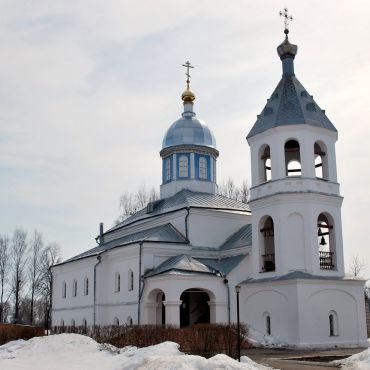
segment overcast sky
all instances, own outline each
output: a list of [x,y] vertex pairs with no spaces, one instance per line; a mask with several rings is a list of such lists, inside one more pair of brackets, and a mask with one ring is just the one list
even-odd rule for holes
[[294,67],[298,78],[338,129],[337,158],[338,176],[344,198],[342,213],[346,265],[357,253],[370,266],[369,198],[370,178],[370,93],[370,4],[367,0],[352,2],[340,0],[313,1],[273,0],[169,1],[57,0],[0,0],[0,234],[11,235],[15,227],[22,226],[31,233],[35,227],[42,232],[46,241],[56,241],[62,245],[64,258],[70,257],[94,246],[100,220],[109,228],[118,214],[118,198],[123,191],[134,191],[141,185],[159,188],[161,180],[161,164],[159,154],[165,130],[180,116],[182,109],[181,94],[185,87],[183,64],[188,59],[197,67],[192,71],[192,89],[196,94],[195,111],[214,132],[220,154],[218,162],[218,181],[232,177],[238,185],[244,179],[250,179],[249,149],[245,137],[281,77],[281,64],[275,49],[283,39],[283,21],[277,14],[285,5],[294,16],[289,39],[299,45]]

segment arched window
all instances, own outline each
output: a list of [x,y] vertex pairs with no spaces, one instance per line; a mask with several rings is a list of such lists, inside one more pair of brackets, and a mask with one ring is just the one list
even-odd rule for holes
[[84,295],[88,295],[89,293],[89,281],[87,277],[85,277],[84,282]]
[[199,178],[203,180],[206,180],[208,178],[207,163],[207,159],[204,157],[200,157],[199,160]]
[[260,231],[262,234],[262,247],[261,251],[262,265],[262,272],[275,271],[275,254],[274,231],[274,224],[272,219],[270,216],[266,218]]
[[83,334],[86,334],[87,332],[87,323],[86,319],[83,318],[82,320],[82,324]]
[[266,333],[267,335],[271,335],[271,320],[270,315],[267,314],[265,317],[266,323]]
[[62,298],[66,298],[66,283],[64,280],[62,283]]
[[326,155],[325,148],[324,144],[316,142],[314,145],[315,163],[315,175],[317,178],[328,179],[327,157]]
[[334,311],[330,311],[329,314],[329,335],[332,336],[337,336],[339,335],[338,320],[338,316],[336,312]]
[[181,178],[185,178],[189,176],[189,168],[188,157],[185,155],[181,155],[179,158],[179,177]]
[[334,228],[331,216],[327,214],[321,213],[318,218],[317,223],[317,231],[318,241],[319,257],[320,269],[326,270],[330,270],[334,269],[335,265],[335,247]]
[[64,320],[65,319],[61,319],[60,324],[61,327],[64,332],[64,325],[65,327]]
[[73,291],[72,289],[73,293],[73,297],[76,297],[77,295],[77,280],[73,280]]
[[260,182],[264,182],[272,180],[271,179],[271,165],[270,148],[267,144],[266,146],[262,147],[260,155]]
[[129,270],[128,273],[128,290],[131,291],[133,290],[134,284],[134,275],[132,270]]
[[132,326],[133,324],[133,319],[129,316],[128,315],[126,322],[126,323],[128,326]]
[[120,274],[118,273],[116,273],[115,276],[115,292],[120,292],[121,282]]
[[115,326],[119,326],[119,320],[116,316],[113,321],[113,325]]
[[301,166],[300,151],[300,147],[299,143],[295,140],[290,140],[286,142],[285,147],[285,156],[286,172],[286,176],[301,176]]
[[165,159],[164,178],[166,182],[171,180],[171,160],[172,159],[169,158]]
[[71,321],[71,326],[74,330],[75,326],[75,321],[73,318]]

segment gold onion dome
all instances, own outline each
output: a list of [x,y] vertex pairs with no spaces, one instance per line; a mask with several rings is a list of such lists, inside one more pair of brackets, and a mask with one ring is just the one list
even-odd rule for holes
[[193,102],[195,99],[195,94],[191,91],[189,89],[185,90],[182,94],[182,99],[184,103]]

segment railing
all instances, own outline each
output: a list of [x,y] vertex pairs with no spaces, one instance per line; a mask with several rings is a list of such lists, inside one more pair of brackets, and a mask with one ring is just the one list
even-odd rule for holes
[[319,251],[319,257],[320,269],[326,270],[330,270],[334,269],[333,258],[334,252],[323,251]]
[[262,269],[263,272],[275,271],[275,254],[264,254],[266,255],[262,255],[263,266]]

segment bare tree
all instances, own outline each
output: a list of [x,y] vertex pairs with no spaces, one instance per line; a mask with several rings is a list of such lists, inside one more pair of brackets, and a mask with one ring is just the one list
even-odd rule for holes
[[44,324],[46,328],[49,328],[50,314],[52,303],[52,278],[51,267],[56,264],[60,262],[61,258],[61,254],[60,247],[57,243],[51,243],[44,248],[41,255],[40,262],[40,270],[41,274],[38,289],[42,300],[44,312]]
[[120,197],[119,204],[119,211],[120,215],[115,222],[117,224],[121,222],[135,213],[146,206],[149,202],[157,200],[159,197],[159,195],[155,188],[152,188],[148,191],[145,186],[141,186],[136,193],[127,192],[127,191],[123,192]]
[[12,271],[12,292],[14,296],[14,316],[13,320],[16,324],[19,320],[20,293],[25,284],[25,271],[27,259],[26,252],[27,254],[27,232],[20,228],[16,228],[14,232],[12,240],[12,246],[10,255],[10,259]]
[[9,238],[6,236],[0,236],[0,291],[1,289],[0,296],[0,322],[5,322],[4,307],[8,299],[4,300],[5,286],[8,280],[9,264]]
[[219,186],[218,190],[218,194],[226,197],[238,200],[244,203],[248,203],[249,197],[249,188],[248,183],[245,179],[240,187],[239,187],[235,185],[234,181],[230,178],[228,178],[228,180],[222,182]]
[[35,296],[38,290],[38,286],[40,282],[41,272],[40,267],[40,263],[41,255],[43,247],[43,243],[42,234],[36,230],[35,230],[32,238],[29,244],[30,253],[30,257],[28,266],[28,270],[30,289],[29,317],[30,324],[32,325],[34,321],[34,310]]
[[365,272],[366,268],[366,264],[363,259],[361,259],[357,254],[353,256],[350,268],[351,273],[355,276],[362,276]]

